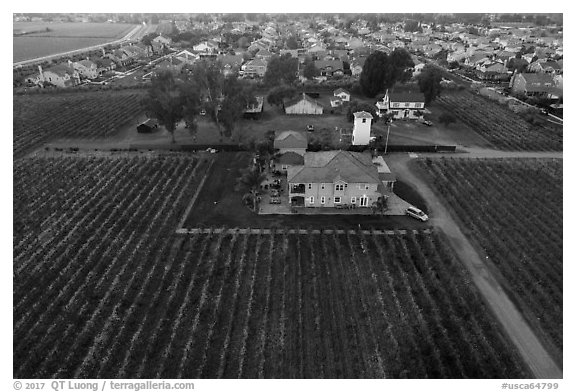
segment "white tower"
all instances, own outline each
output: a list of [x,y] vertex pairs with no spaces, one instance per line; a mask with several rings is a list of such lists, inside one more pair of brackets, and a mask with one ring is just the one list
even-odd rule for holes
[[352,141],[352,145],[368,145],[370,140],[371,122],[373,118],[371,114],[362,110],[361,112],[354,112],[354,123]]

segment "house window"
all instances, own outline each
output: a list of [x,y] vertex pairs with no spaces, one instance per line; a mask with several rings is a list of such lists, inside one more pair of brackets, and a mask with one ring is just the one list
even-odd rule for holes
[[336,184],[335,190],[338,191],[343,191],[344,189],[344,185],[342,184]]
[[407,102],[405,103],[404,104],[405,107],[409,107],[410,105],[411,104]]
[[312,195],[310,198],[310,204],[314,204],[314,198]]
[[287,168],[287,165],[282,165],[282,170],[287,170],[288,166]]
[[399,107],[399,103],[393,103],[392,106],[396,108]]
[[308,185],[308,189],[311,190],[312,189],[312,185],[310,182]]
[[362,120],[362,123],[366,123],[366,119],[364,117]]
[[320,204],[325,204],[325,196],[321,196],[320,202],[322,203]]
[[334,203],[337,204],[341,203],[341,197],[337,197],[339,196],[335,197],[334,198]]
[[351,197],[351,203],[354,204],[356,203],[356,197]]
[[415,103],[415,107],[418,108],[422,107],[422,104],[420,103]]
[[323,183],[322,182],[321,187],[322,190],[325,189],[325,184]]
[[369,185],[367,183],[365,186],[365,190],[368,190],[369,189]]

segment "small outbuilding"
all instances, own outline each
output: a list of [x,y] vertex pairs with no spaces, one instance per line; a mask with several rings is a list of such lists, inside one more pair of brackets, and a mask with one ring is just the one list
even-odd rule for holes
[[147,119],[146,121],[137,126],[137,132],[140,133],[150,133],[155,132],[158,127],[158,123],[156,119]]
[[308,146],[308,142],[307,135],[302,132],[288,130],[290,131],[286,131],[278,132],[274,140],[274,149],[280,150],[279,153],[282,154],[289,152],[293,152],[302,156],[304,155]]

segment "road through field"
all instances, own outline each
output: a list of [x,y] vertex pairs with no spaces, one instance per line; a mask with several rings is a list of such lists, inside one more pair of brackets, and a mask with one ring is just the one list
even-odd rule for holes
[[54,58],[69,55],[71,55],[88,51],[98,49],[105,46],[110,45],[118,44],[141,36],[140,32],[144,29],[146,29],[146,27],[142,25],[137,25],[131,30],[123,37],[117,40],[96,45],[84,48],[77,49],[60,53],[53,54],[36,58],[30,59],[25,60],[13,63],[13,67],[21,66],[27,64],[40,62]]
[[[547,379],[557,379],[563,377],[562,371],[556,364],[529,326],[522,315],[506,294],[502,286],[494,277],[478,253],[460,229],[456,222],[426,182],[414,173],[408,165],[410,158],[406,155],[398,154],[387,159],[388,164],[393,172],[400,178],[416,187],[424,198],[428,201],[431,212],[431,222],[433,226],[438,227],[445,233],[452,247],[469,271],[474,282],[508,335],[515,345],[536,378]],[[515,157],[516,153],[502,153],[497,157]]]

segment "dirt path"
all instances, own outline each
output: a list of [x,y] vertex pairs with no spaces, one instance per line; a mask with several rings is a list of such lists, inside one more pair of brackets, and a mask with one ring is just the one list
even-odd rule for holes
[[563,152],[556,152],[552,151],[548,152],[533,151],[504,151],[471,147],[458,147],[456,153],[447,153],[443,155],[437,153],[419,154],[417,155],[420,157],[438,158],[443,156],[447,157],[462,158],[556,158],[560,159],[563,158]]
[[[502,325],[504,329],[526,362],[536,378],[549,379],[563,377],[562,371],[556,364],[531,329],[522,315],[508,297],[500,284],[491,273],[479,254],[473,247],[450,214],[426,182],[421,179],[410,170],[408,163],[410,159],[407,154],[396,154],[387,159],[388,164],[397,177],[415,186],[428,202],[431,213],[430,220],[432,225],[441,229],[446,235],[453,250],[471,273],[472,279]],[[472,157],[515,157],[518,153],[509,153],[487,154],[487,151],[467,154]],[[439,157],[438,153],[434,157]]]

